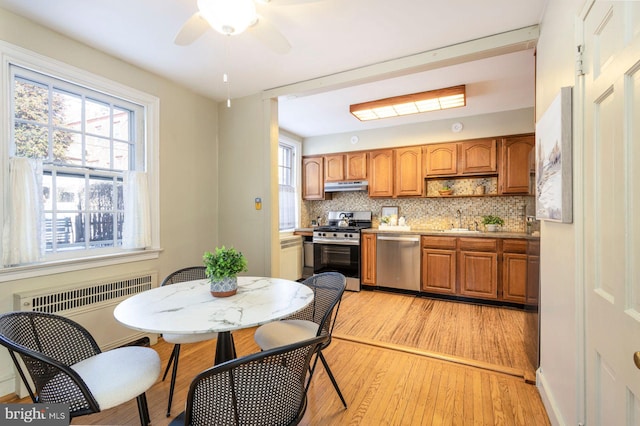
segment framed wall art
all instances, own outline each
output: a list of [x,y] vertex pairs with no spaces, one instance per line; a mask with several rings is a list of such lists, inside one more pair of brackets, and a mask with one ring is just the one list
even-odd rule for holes
[[536,124],[535,171],[536,199],[536,219],[567,223],[572,223],[572,98],[572,87],[563,87],[552,103]]
[[382,222],[391,225],[396,225],[399,217],[399,206],[386,206],[381,208],[381,213],[380,217]]

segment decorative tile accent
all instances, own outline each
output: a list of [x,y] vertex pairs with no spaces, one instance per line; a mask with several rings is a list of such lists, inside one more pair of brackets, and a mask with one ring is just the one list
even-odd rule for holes
[[[526,213],[532,209],[536,199],[532,196],[508,196],[413,198],[383,199],[375,199],[369,198],[367,192],[339,192],[333,194],[333,199],[325,201],[302,201],[302,227],[309,227],[312,219],[321,218],[322,224],[326,224],[328,211],[373,211],[373,226],[378,227],[380,211],[383,206],[398,206],[400,216],[404,216],[408,225],[414,228],[433,229],[448,229],[459,226],[456,214],[457,209],[462,211],[461,227],[474,229],[477,221],[479,229],[483,230],[482,215],[493,215],[501,217],[505,222],[501,230],[507,232],[527,232]],[[484,181],[488,195],[495,193],[495,183],[489,182],[492,178],[467,179],[471,182],[455,187],[461,191],[473,189],[478,185],[477,181]]]

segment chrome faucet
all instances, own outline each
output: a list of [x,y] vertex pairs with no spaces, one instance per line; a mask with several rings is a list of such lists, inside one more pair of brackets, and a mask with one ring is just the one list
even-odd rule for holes
[[458,219],[458,228],[462,228],[461,223],[462,217],[462,213],[460,209],[458,209],[457,208],[456,215]]

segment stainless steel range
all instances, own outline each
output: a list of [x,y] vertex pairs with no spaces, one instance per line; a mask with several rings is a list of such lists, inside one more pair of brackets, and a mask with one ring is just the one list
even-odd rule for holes
[[372,215],[371,211],[339,212],[328,212],[328,225],[317,227],[313,233],[314,263],[314,273],[319,273],[333,271],[342,273],[347,279],[346,289],[352,291],[360,291],[360,230],[371,227]]

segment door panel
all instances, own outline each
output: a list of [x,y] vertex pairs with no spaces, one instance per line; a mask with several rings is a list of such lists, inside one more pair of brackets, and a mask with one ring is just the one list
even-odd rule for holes
[[640,350],[640,247],[639,226],[635,223],[640,214],[638,191],[640,180],[634,169],[640,160],[638,138],[640,134],[638,110],[640,103],[640,45],[638,27],[640,4],[632,1],[596,1],[584,21],[585,56],[584,61],[585,130],[584,151],[584,255],[583,264],[586,293],[585,306],[586,328],[586,394],[587,424],[600,425],[625,425],[640,424],[640,371],[633,363],[633,353]]

